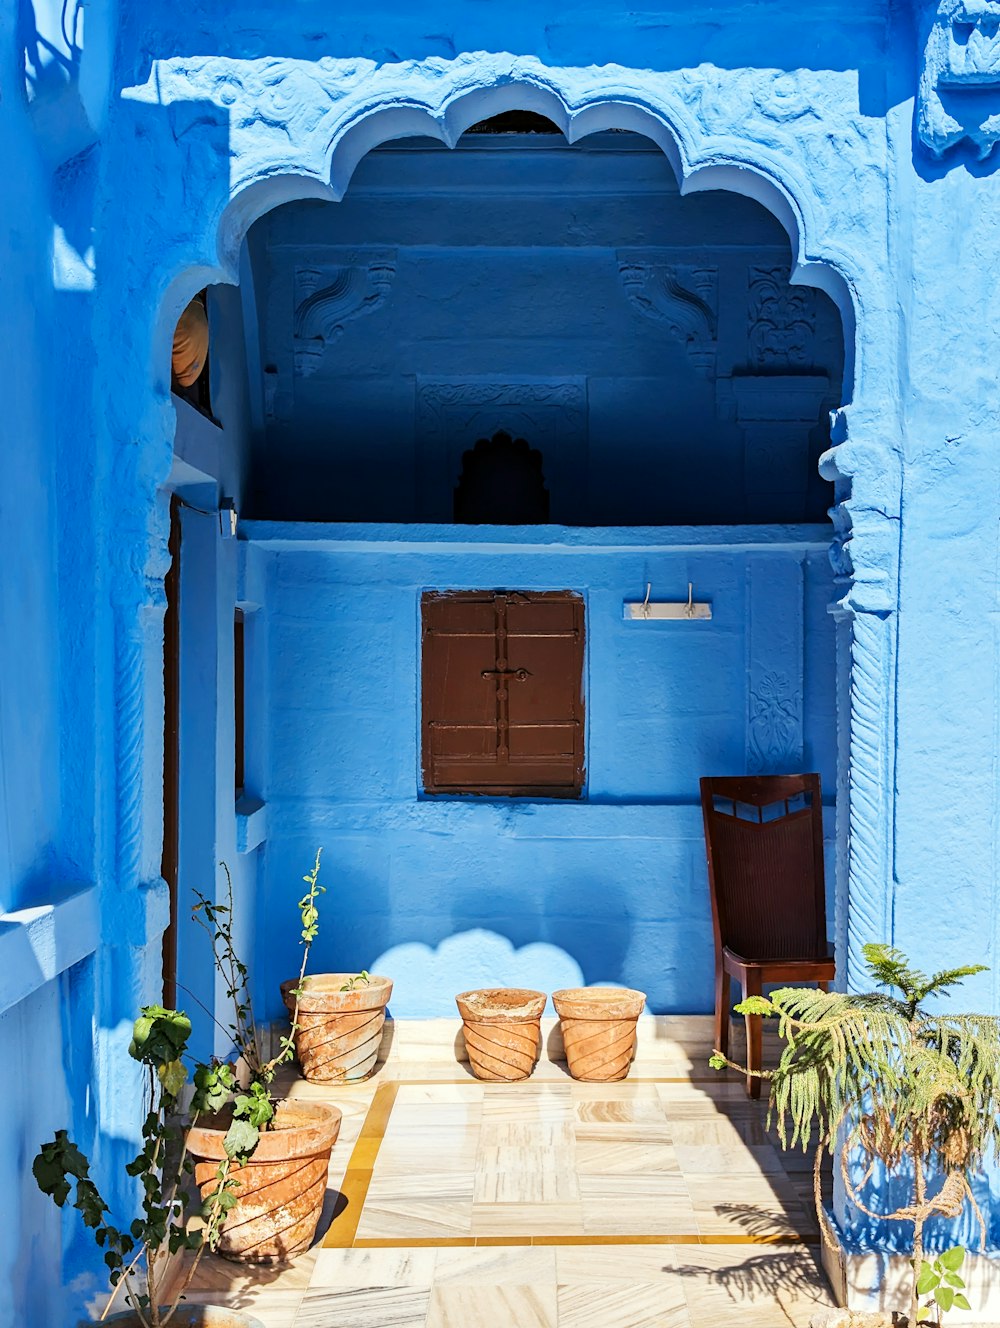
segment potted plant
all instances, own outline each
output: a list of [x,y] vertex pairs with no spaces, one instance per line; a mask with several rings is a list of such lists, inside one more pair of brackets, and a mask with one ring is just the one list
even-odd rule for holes
[[457,994],[456,1002],[463,1021],[463,1031],[471,1068],[478,1079],[497,1081],[514,1081],[529,1078],[539,1055],[541,1044],[540,1020],[547,1001],[546,994],[527,989],[480,989]]
[[[367,1078],[374,1070],[381,1042],[387,1004],[392,992],[392,980],[363,971],[356,973],[331,973],[306,976],[305,956],[299,977],[282,983],[281,994],[291,1016],[290,1038],[305,1079],[315,1083],[354,1082]],[[310,923],[314,939],[318,926],[318,912],[314,893],[311,899]],[[321,858],[317,853],[316,872]]]
[[560,990],[552,995],[553,1004],[559,1017],[570,1075],[578,1080],[604,1082],[625,1079],[635,1052],[637,1021],[645,1002],[645,993],[625,988],[590,987]]
[[[229,1209],[226,1190],[211,1194],[202,1211],[204,1227],[188,1224],[193,1197],[185,1182],[193,1167],[187,1144],[191,1119],[219,1104],[208,1090],[196,1091],[188,1118],[180,1112],[179,1096],[189,1076],[183,1061],[192,1025],[183,1012],[147,1005],[135,1022],[129,1053],[144,1069],[145,1097],[141,1150],[125,1169],[141,1188],[141,1212],[126,1230],[114,1224],[108,1207],[90,1176],[88,1160],[62,1129],[36,1155],[31,1169],[40,1188],[62,1208],[75,1188],[74,1204],[104,1253],[113,1291],[101,1319],[128,1328],[182,1328],[263,1328],[258,1320],[246,1314],[211,1306],[184,1306],[179,1304],[205,1250],[217,1237]],[[175,1255],[193,1253],[180,1280],[176,1281]],[[106,1319],[121,1289],[127,1309]]]
[[[214,1116],[196,1121],[189,1133],[188,1148],[197,1160],[194,1177],[206,1202],[221,1194],[232,1210],[226,1223],[212,1236],[211,1248],[226,1258],[257,1263],[282,1262],[309,1248],[318,1225],[326,1192],[330,1153],[339,1132],[342,1113],[331,1105],[290,1100],[276,1102],[270,1090],[277,1070],[292,1059],[298,1018],[297,1001],[293,1008],[291,1034],[281,1039],[277,1055],[265,1060],[252,1006],[248,970],[235,951],[232,933],[233,894],[230,874],[223,863],[228,885],[227,902],[218,905],[199,894],[193,916],[210,934],[215,962],[233,1006],[234,1020],[228,1029],[238,1058],[237,1065],[215,1064],[198,1069],[196,1087],[222,1100]],[[300,902],[304,972],[317,930],[320,852],[311,873],[304,878],[310,888]]]
[[[939,1309],[968,1308],[959,1271],[964,1255],[956,1246],[933,1264],[924,1259],[924,1229],[930,1217],[957,1218],[968,1202],[985,1244],[985,1225],[968,1180],[987,1156],[1000,1157],[1000,1021],[988,1015],[933,1013],[924,1004],[984,968],[975,964],[927,976],[910,967],[904,954],[882,943],[864,946],[865,959],[876,986],[899,990],[899,998],[882,991],[856,995],[793,988],[776,991],[768,998],[752,996],[735,1008],[742,1014],[777,1016],[784,1045],[777,1069],[759,1072],[771,1086],[770,1111],[784,1147],[816,1145],[813,1190],[823,1239],[834,1249],[837,1243],[820,1198],[821,1161],[826,1153],[837,1156],[848,1202],[873,1220],[912,1223],[913,1241],[909,1325],[918,1324],[919,1297],[931,1294]],[[874,1211],[862,1191],[878,1171],[890,1183],[879,1188],[898,1194],[900,1184],[908,1190],[906,1202],[892,1209]],[[716,1050],[710,1062],[715,1069],[731,1066],[747,1073]]]

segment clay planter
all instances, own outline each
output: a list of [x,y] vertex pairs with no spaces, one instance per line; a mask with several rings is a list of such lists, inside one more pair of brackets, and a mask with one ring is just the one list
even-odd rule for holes
[[569,1070],[574,1079],[597,1082],[605,1082],[623,1079],[627,1076],[635,1048],[637,1019],[645,1003],[645,993],[624,988],[594,987],[562,990],[553,994],[552,1000],[560,1021]]
[[[233,1166],[229,1175],[239,1183],[238,1200],[224,1224],[217,1253],[227,1258],[254,1263],[286,1262],[311,1246],[326,1195],[330,1152],[340,1130],[342,1112],[333,1106],[285,1100],[278,1105],[272,1129],[263,1133],[246,1167]],[[217,1187],[217,1168],[226,1156],[222,1142],[229,1122],[224,1115],[197,1123],[188,1133],[188,1150],[196,1160],[195,1181],[206,1199]]]
[[465,1040],[471,1068],[478,1079],[496,1081],[512,1081],[525,1079],[530,1075],[538,1058],[541,1044],[540,1021],[547,999],[544,993],[526,989],[484,989],[465,992],[455,997],[463,1021]]
[[[204,1328],[265,1328],[261,1320],[243,1311],[205,1305],[189,1305],[181,1303],[170,1317],[169,1328]],[[142,1322],[132,1310],[111,1315],[102,1321],[95,1321],[95,1326],[116,1325],[120,1328],[141,1328]],[[161,1307],[161,1318],[168,1312],[168,1307]]]
[[[370,1075],[375,1066],[385,1019],[385,1008],[392,991],[392,980],[377,976],[349,991],[341,990],[352,974],[319,974],[306,977],[299,1007],[296,1053],[305,1078],[311,1082],[326,1083],[363,1080]],[[294,980],[282,984],[282,996],[290,1012],[294,1009],[295,999],[291,994],[298,982]]]

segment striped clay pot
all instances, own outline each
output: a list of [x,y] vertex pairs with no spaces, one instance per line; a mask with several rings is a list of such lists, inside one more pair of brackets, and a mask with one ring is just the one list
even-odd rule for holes
[[627,1077],[635,1049],[637,1020],[645,1002],[645,993],[624,988],[595,987],[560,990],[552,995],[553,1004],[559,1017],[569,1070],[574,1079],[596,1082],[614,1081]]
[[[257,1147],[245,1167],[233,1167],[229,1176],[239,1184],[237,1203],[226,1218],[217,1252],[225,1258],[252,1263],[283,1263],[310,1247],[319,1221],[326,1193],[331,1150],[339,1132],[342,1114],[337,1108],[323,1104],[285,1100],[278,1105],[272,1128],[261,1134]],[[226,1158],[223,1141],[229,1123],[224,1114],[194,1125],[188,1133],[188,1150],[195,1159],[195,1179],[204,1200],[216,1191],[218,1165]]]
[[472,1069],[478,1079],[495,1081],[514,1081],[528,1078],[539,1056],[541,1044],[540,1019],[547,1000],[546,994],[526,989],[483,989],[465,992],[455,997],[463,1021],[465,1041]]
[[[304,1077],[311,1082],[326,1083],[363,1080],[374,1070],[381,1041],[387,1003],[392,991],[392,980],[377,976],[349,991],[340,990],[354,974],[307,975],[299,1005],[296,1052]],[[295,999],[291,992],[299,984],[294,980],[282,984],[282,996],[290,1012],[294,1009]]]

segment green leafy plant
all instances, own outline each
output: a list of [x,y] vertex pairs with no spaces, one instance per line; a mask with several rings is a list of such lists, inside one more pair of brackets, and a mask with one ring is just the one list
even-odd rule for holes
[[963,1293],[966,1285],[958,1270],[962,1267],[966,1252],[963,1246],[954,1246],[930,1262],[921,1259],[917,1273],[917,1297],[932,1296],[923,1309],[930,1313],[936,1313],[936,1324],[941,1325],[941,1315],[955,1308],[971,1311],[971,1305]]
[[[955,1219],[969,1203],[985,1243],[985,1224],[967,1179],[987,1157],[1000,1157],[1000,1020],[986,1015],[942,1013],[926,1010],[928,997],[948,997],[951,988],[984,969],[974,964],[927,975],[911,967],[903,953],[882,943],[864,946],[866,964],[878,990],[860,996],[792,988],[775,991],[769,998],[751,997],[736,1007],[738,1013],[776,1017],[784,1045],[777,1069],[759,1072],[771,1085],[770,1109],[783,1147],[815,1145],[814,1191],[818,1216],[825,1240],[834,1243],[820,1199],[821,1162],[826,1151],[838,1159],[848,1201],[872,1219],[912,1223],[914,1270],[924,1267],[923,1235],[926,1222],[935,1215]],[[892,1211],[875,1212],[861,1195],[878,1167],[909,1184],[910,1200]],[[918,1323],[918,1274],[911,1289],[910,1324]],[[716,1070],[729,1066],[748,1072],[716,1051],[710,1062]],[[860,1180],[852,1174],[852,1166],[861,1160]],[[945,1281],[941,1290],[958,1290]]]
[[370,985],[371,978],[367,970],[363,970],[358,974],[350,977],[340,988],[340,992],[350,992],[355,990],[362,986],[366,986]]
[[[270,1089],[279,1068],[294,1059],[300,995],[303,988],[311,946],[318,934],[318,896],[326,889],[318,883],[322,848],[317,850],[313,870],[302,878],[309,888],[300,901],[302,957],[289,1033],[280,1038],[276,1055],[265,1059],[260,1033],[254,1017],[248,968],[238,955],[233,935],[233,886],[227,864],[221,863],[227,882],[226,902],[216,903],[197,891],[192,915],[210,936],[214,960],[233,1010],[233,1021],[224,1029],[232,1039],[237,1065],[214,1062],[211,1066],[201,1067],[195,1079],[195,1106],[203,1108],[202,1092],[218,1100],[215,1110],[229,1105],[232,1115],[223,1142],[226,1157],[217,1170],[218,1185],[213,1197],[228,1211],[237,1201],[239,1183],[232,1168],[245,1165],[256,1149],[261,1134],[272,1126],[277,1105]],[[211,1232],[211,1248],[216,1248],[221,1226]]]
[[[101,1317],[106,1317],[120,1288],[144,1328],[166,1328],[207,1244],[217,1240],[229,1206],[223,1193],[203,1207],[204,1227],[195,1229],[187,1222],[194,1196],[184,1182],[194,1168],[186,1150],[187,1131],[193,1119],[181,1112],[178,1099],[189,1076],[184,1060],[192,1024],[183,1012],[147,1005],[135,1022],[129,1053],[145,1070],[145,1110],[140,1151],[125,1169],[141,1186],[141,1213],[125,1230],[111,1222],[109,1209],[90,1175],[89,1161],[63,1129],[42,1146],[31,1167],[40,1189],[63,1208],[75,1188],[73,1203],[104,1253],[114,1291]],[[182,1281],[165,1307],[159,1304],[169,1259],[182,1250],[195,1252]],[[194,1112],[221,1104],[221,1098],[204,1091]]]

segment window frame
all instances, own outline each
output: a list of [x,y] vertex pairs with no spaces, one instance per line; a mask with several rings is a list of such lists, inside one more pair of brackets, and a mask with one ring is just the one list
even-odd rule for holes
[[[579,801],[585,799],[587,784],[586,758],[589,741],[586,701],[587,646],[586,627],[586,598],[580,591],[565,590],[551,591],[485,589],[449,590],[425,590],[419,600],[420,657],[418,675],[418,729],[420,796],[430,799],[467,798]],[[574,624],[572,633],[554,632],[554,636],[573,637],[576,663],[571,695],[572,721],[553,719],[552,724],[572,722],[574,729],[574,751],[572,757],[572,779],[564,783],[532,783],[527,779],[495,784],[470,780],[447,784],[435,776],[431,736],[435,718],[430,711],[427,639],[430,629],[426,612],[428,604],[438,604],[446,600],[476,603],[507,601],[553,601],[572,605]],[[501,665],[500,614],[493,626],[497,668]],[[502,725],[500,713],[502,680],[498,678],[498,742]],[[470,754],[469,763],[476,759]]]

